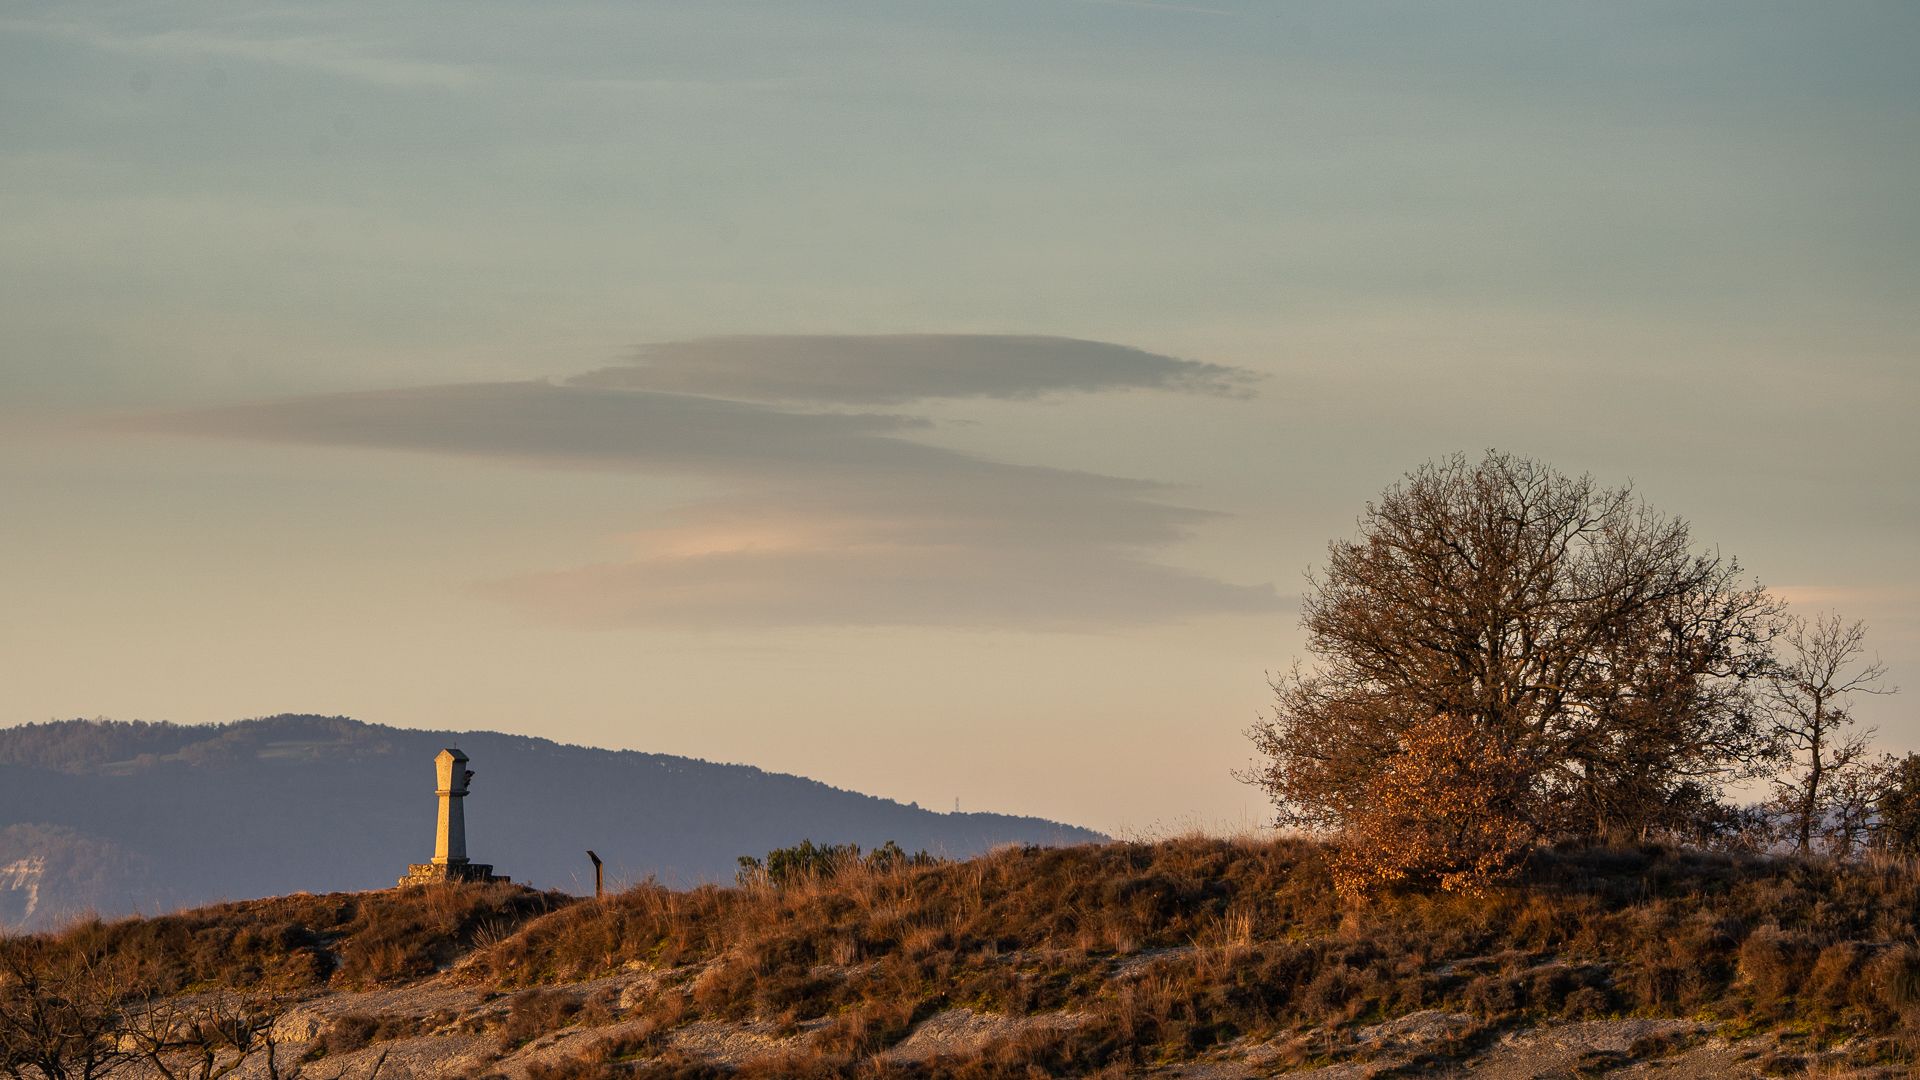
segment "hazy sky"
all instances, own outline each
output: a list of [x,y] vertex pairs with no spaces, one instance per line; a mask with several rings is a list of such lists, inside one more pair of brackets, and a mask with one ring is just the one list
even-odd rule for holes
[[1273,671],[1297,657],[1301,577],[1377,491],[1429,457],[1496,446],[1635,487],[1800,606],[1860,617],[1906,695],[1863,704],[1890,749],[1920,749],[1920,423],[1920,5],[1180,2],[692,3],[4,5],[0,23],[0,724],[79,715],[206,722],[297,710],[417,727],[481,727],[760,765],[923,804],[1037,813],[1116,831],[1253,824],[1263,803],[1232,780]]

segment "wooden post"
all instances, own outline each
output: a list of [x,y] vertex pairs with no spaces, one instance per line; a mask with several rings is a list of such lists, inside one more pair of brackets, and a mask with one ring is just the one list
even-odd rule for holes
[[589,849],[587,853],[594,866],[595,882],[595,890],[594,895],[596,899],[601,898],[603,893],[603,864],[599,856]]

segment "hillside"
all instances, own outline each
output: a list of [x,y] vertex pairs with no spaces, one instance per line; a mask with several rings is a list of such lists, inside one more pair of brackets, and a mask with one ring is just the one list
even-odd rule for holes
[[738,857],[810,839],[875,847],[891,839],[906,848],[964,857],[1003,843],[1075,843],[1101,838],[1088,830],[1034,818],[984,813],[942,814],[793,776],[666,755],[597,749],[499,733],[412,731],[329,717],[287,715],[214,726],[74,721],[0,729],[0,927],[46,927],[86,910],[113,915],[235,898],[384,887],[432,852],[435,804],[432,758],[445,745],[468,752],[478,776],[466,810],[471,854],[519,882],[591,892],[590,847],[606,859],[609,882],[659,879],[684,885],[732,878]]
[[[597,902],[499,885],[277,899],[109,924],[91,923],[21,945],[51,964],[64,956],[126,965],[177,1004],[237,995],[263,1003],[284,1077],[486,1076],[548,1080],[624,1077],[1020,1077],[1103,1074],[1233,1078],[1286,1073],[1327,1078],[1387,1075],[1566,1076],[1608,1073],[1725,1079],[1770,1075],[1906,1077],[1920,1060],[1919,876],[1913,864],[1849,865],[1683,853],[1658,849],[1541,852],[1523,879],[1481,898],[1409,896],[1350,910],[1334,901],[1323,848],[1305,841],[1188,841],[1004,850],[965,863],[848,871],[791,885],[672,890],[647,884]],[[259,1046],[236,1076],[266,1075]]]

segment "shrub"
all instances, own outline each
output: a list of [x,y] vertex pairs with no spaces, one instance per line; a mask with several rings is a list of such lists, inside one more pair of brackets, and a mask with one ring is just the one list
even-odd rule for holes
[[380,1021],[372,1016],[360,1014],[347,1014],[336,1018],[328,1025],[321,1044],[327,1055],[349,1054],[371,1043],[380,1029]]
[[1564,1015],[1572,1019],[1591,1019],[1606,1015],[1612,1011],[1612,997],[1604,987],[1588,985],[1580,988],[1568,994],[1562,1011]]
[[509,1050],[524,1044],[541,1035],[567,1026],[583,1007],[579,995],[563,990],[534,989],[520,993],[511,1000],[507,1017],[502,1028],[500,1039],[503,1050]]
[[1816,951],[1810,942],[1800,936],[1784,932],[1776,926],[1767,926],[1754,933],[1740,946],[1738,968],[1739,974],[1753,994],[1757,1005],[1766,1010],[1776,1010],[1795,995],[1807,978],[1812,968]]
[[775,849],[769,852],[764,860],[750,856],[739,856],[736,880],[740,885],[767,884],[779,888],[806,881],[830,879],[847,870],[859,867],[881,872],[934,865],[940,861],[924,850],[910,855],[892,839],[863,857],[858,844],[816,845],[809,839],[794,847]]
[[1920,947],[1911,942],[1891,947],[1875,958],[1869,969],[1869,981],[1882,1005],[1893,1015],[1909,1016],[1920,1011]]
[[1336,886],[1343,896],[1356,901],[1395,885],[1437,885],[1444,890],[1479,895],[1511,872],[1532,839],[1532,830],[1516,807],[1524,794],[1526,772],[1514,753],[1462,718],[1443,713],[1412,726],[1401,736],[1399,753],[1390,758],[1368,789],[1366,803],[1352,813],[1334,869]]

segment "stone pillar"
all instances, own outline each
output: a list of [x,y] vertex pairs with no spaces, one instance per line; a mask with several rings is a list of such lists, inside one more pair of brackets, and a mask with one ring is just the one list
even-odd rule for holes
[[448,748],[441,751],[435,759],[438,782],[438,815],[435,851],[430,863],[410,864],[407,876],[398,879],[398,885],[404,887],[466,882],[509,883],[509,877],[493,875],[491,864],[470,863],[467,852],[464,815],[464,802],[473,773],[465,768],[469,759],[458,749]]
[[431,863],[440,866],[461,866],[468,863],[464,822],[463,801],[468,792],[468,785],[473,774],[464,768],[469,760],[459,749],[442,749],[435,759],[437,769],[439,806],[435,852]]

